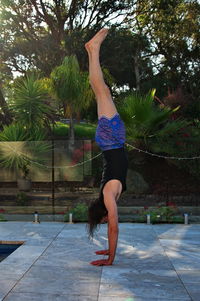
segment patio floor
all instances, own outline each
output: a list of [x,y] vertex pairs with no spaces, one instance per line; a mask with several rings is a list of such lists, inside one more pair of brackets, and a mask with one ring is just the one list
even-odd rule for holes
[[103,257],[95,255],[94,251],[106,248],[107,242],[107,226],[103,225],[92,243],[88,240],[84,224],[70,224],[54,222],[43,222],[39,224],[28,222],[0,222],[0,241],[24,241],[26,242],[8,257],[0,263],[0,300],[11,301],[106,301],[186,301],[190,300],[200,301],[200,224],[186,225],[154,225],[123,223],[119,224],[120,230],[118,248],[115,262],[112,266],[98,267],[92,266],[88,262]]

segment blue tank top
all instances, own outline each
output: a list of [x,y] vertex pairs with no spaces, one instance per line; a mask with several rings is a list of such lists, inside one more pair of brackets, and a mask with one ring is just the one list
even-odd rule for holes
[[98,125],[96,131],[95,139],[97,144],[98,144],[102,151],[119,148],[123,147],[125,142],[125,126],[118,113],[116,113],[113,117],[109,118],[105,116],[101,116],[98,121]]

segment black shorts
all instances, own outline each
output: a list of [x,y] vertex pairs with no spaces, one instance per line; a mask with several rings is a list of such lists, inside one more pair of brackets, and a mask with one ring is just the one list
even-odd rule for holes
[[122,191],[123,193],[126,189],[126,180],[128,164],[127,156],[124,147],[120,148],[103,151],[103,170],[101,183],[100,188],[100,197],[103,201],[103,189],[106,183],[112,179],[116,179],[120,181],[122,185]]

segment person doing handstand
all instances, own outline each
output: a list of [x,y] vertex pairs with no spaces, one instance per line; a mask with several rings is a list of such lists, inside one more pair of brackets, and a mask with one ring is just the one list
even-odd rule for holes
[[95,95],[97,103],[98,120],[98,124],[95,138],[102,151],[103,157],[103,170],[99,198],[94,201],[88,208],[88,223],[89,235],[92,237],[98,225],[106,221],[108,222],[108,250],[95,251],[97,255],[108,255],[107,259],[96,260],[91,262],[92,265],[100,266],[105,265],[112,265],[114,260],[117,246],[118,236],[118,213],[116,201],[117,201],[120,195],[126,188],[127,160],[126,153],[124,148],[125,138],[125,127],[123,122],[120,118],[119,114],[112,99],[111,93],[104,80],[99,58],[100,47],[108,33],[108,29],[101,29],[85,46],[88,53],[89,61],[89,73],[90,83]]

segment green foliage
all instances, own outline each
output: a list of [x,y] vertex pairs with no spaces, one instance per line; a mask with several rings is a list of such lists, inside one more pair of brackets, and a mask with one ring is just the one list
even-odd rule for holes
[[46,154],[50,151],[51,147],[49,143],[41,140],[44,139],[44,134],[38,129],[33,129],[32,132],[27,132],[24,127],[19,124],[12,124],[8,126],[5,126],[0,134],[0,166],[3,166],[7,168],[17,170],[21,170],[24,178],[28,177],[30,166],[39,163],[44,163],[46,159]]
[[[94,139],[95,134],[96,126],[92,124],[88,124],[89,123],[85,124],[75,124],[75,137],[77,138],[81,138]],[[69,129],[69,125],[68,124],[64,124],[60,122],[56,122],[56,126],[54,128],[54,134],[57,136],[63,136],[67,137]]]
[[[152,52],[157,54],[159,53],[163,58],[160,63],[156,65],[159,76],[164,74],[165,86],[175,88],[182,84],[198,96],[199,94],[197,86],[199,87],[199,72],[196,67],[194,61],[197,63],[200,54],[198,44],[199,46],[199,22],[200,6],[198,1],[175,0],[171,1],[157,1],[153,0],[147,1],[144,0],[139,2],[138,7],[139,13],[136,18],[137,22],[136,21],[137,26],[141,29],[144,35],[149,35],[151,43],[154,45]],[[196,72],[196,78],[193,77]]]
[[96,126],[91,124],[76,124],[75,127],[75,136],[81,138],[87,139],[91,139],[94,140],[96,128]]
[[61,122],[56,122],[53,130],[54,135],[59,137],[60,136],[67,137],[69,132],[69,124],[64,124]]
[[[155,87],[155,80],[160,93],[166,93],[166,89],[170,86],[176,87],[182,85],[187,86],[197,97],[199,93],[199,23],[200,5],[198,1],[177,0],[171,1],[144,0],[136,1],[131,0],[109,1],[74,1],[70,8],[70,1],[34,1],[35,11],[32,15],[32,7],[29,0],[19,1],[0,1],[0,10],[1,24],[0,33],[1,51],[0,58],[2,62],[0,66],[3,75],[10,76],[12,70],[16,69],[20,72],[25,73],[27,69],[40,70],[44,76],[49,76],[54,67],[60,65],[66,55],[76,54],[82,70],[86,70],[87,62],[84,44],[97,30],[105,25],[111,27],[111,32],[102,49],[102,61],[104,66],[109,69],[119,86],[136,87],[134,70],[135,65],[133,57],[138,53],[138,64],[141,82],[141,86]],[[108,20],[113,20],[118,13],[121,18],[116,18],[114,24]]]
[[39,129],[44,131],[45,125],[47,124],[48,118],[52,113],[53,115],[53,110],[48,102],[49,98],[45,90],[40,81],[37,80],[32,76],[16,81],[14,88],[14,101],[11,107],[14,116],[16,121],[22,125],[28,131],[34,131]]
[[53,88],[58,99],[63,102],[67,102],[66,101],[67,98],[69,103],[71,102],[78,97],[79,97],[80,79],[80,70],[78,62],[74,55],[69,57],[65,57],[64,61],[63,59],[63,64],[57,67],[52,71],[51,76],[51,77]]
[[162,133],[160,131],[167,132],[172,131],[176,131],[182,127],[187,123],[183,121],[174,121],[171,125],[168,120],[169,118],[177,108],[173,109],[173,110],[167,107],[162,107],[157,105],[154,100],[155,90],[153,90],[144,96],[138,93],[132,93],[124,98],[122,105],[120,102],[119,110],[127,128],[127,135],[130,140],[137,140],[146,142],[148,138],[154,137]]
[[116,82],[115,81],[114,77],[113,77],[108,69],[104,67],[102,67],[103,76],[106,83],[109,87],[114,86],[112,85]]
[[184,108],[183,113],[185,117],[186,118],[190,120],[193,120],[195,123],[195,119],[198,119],[200,115],[200,100],[196,99],[198,100],[191,102],[193,103],[190,103]]
[[109,34],[102,47],[101,52],[101,60],[103,64],[109,71],[115,80],[116,85],[119,87],[127,86],[131,88],[136,87],[135,64],[134,57],[136,56],[138,59],[138,64],[140,75],[140,83],[146,82],[148,78],[151,78],[153,73],[151,63],[149,56],[150,49],[149,44],[147,37],[142,34],[142,31],[139,35],[135,30],[131,30],[129,25],[125,28],[121,27],[116,27],[115,24],[109,28]]
[[6,221],[5,217],[1,214],[0,215],[0,222],[2,222]]
[[58,100],[62,103],[65,110],[64,115],[65,113],[65,117],[67,113],[67,107],[71,108],[70,114],[73,111],[80,110],[81,105],[87,106],[91,98],[90,93],[92,96],[89,82],[88,75],[80,71],[80,68],[76,56],[69,56],[64,59],[62,64],[54,69],[51,74],[52,89],[54,93]]
[[[199,156],[199,146],[200,128],[198,128],[198,124],[190,125],[187,124],[186,126],[184,125],[177,130],[174,130],[172,126],[172,132],[161,130],[157,136],[152,138],[148,140],[148,147],[154,152],[159,153],[163,153],[170,157],[170,156],[180,158],[180,157],[189,158]],[[200,159],[182,160],[172,160],[168,159],[170,163],[174,164],[180,168],[185,170],[195,177],[199,178],[200,174]],[[167,125],[167,130],[171,127]]]
[[177,214],[178,211],[176,207],[174,206],[159,206],[161,207],[154,208],[140,212],[140,214],[141,218],[146,220],[147,213],[148,214],[150,214],[151,223],[168,222],[178,222],[182,221],[183,223],[183,218],[179,218],[174,215]]
[[0,141],[33,141],[31,140],[41,141],[45,139],[46,137],[46,136],[45,132],[38,128],[32,128],[32,129],[28,131],[24,125],[20,123],[13,123],[8,126],[4,126],[2,131],[0,133]]
[[[138,143],[150,151],[154,153],[165,155],[168,157],[176,157],[178,158],[183,157],[189,158],[199,156],[199,146],[200,128],[198,119],[194,119],[193,123],[189,121],[179,118],[173,120],[172,117],[175,112],[179,109],[179,106],[172,109],[168,107],[159,105],[155,103],[154,98],[155,89],[144,97],[136,93],[133,93],[123,99],[122,106],[120,102],[119,110],[126,125],[128,139],[138,145]],[[196,177],[200,177],[200,160],[171,160],[171,162],[180,168],[185,170]]]
[[28,167],[30,164],[28,160],[28,157],[26,153],[26,142],[20,142],[22,141],[16,142],[12,142],[8,141],[10,142],[1,142],[0,145],[0,165],[6,168],[17,170],[22,170],[24,173],[24,178],[26,173],[27,176],[27,171]]
[[74,130],[73,117],[74,115],[78,116],[83,108],[87,108],[93,96],[92,91],[90,87],[89,81],[88,74],[80,71],[79,65],[76,56],[69,56],[64,59],[62,64],[54,69],[51,73],[51,80],[52,90],[55,96],[62,105],[64,112],[64,116],[70,118],[69,138],[74,141]]
[[175,223],[184,223],[184,217],[182,216],[172,216],[172,222]]
[[86,222],[88,219],[88,208],[85,204],[79,203],[81,204],[77,204],[77,206],[72,209],[65,214],[64,217],[64,221],[67,222],[69,221],[69,213],[72,213],[73,217],[73,221],[80,222]]
[[[82,41],[87,41],[86,34],[89,29],[97,30],[110,22],[109,20],[123,12],[124,16],[129,12],[133,0],[122,0],[90,2],[84,1],[74,1],[71,3],[68,1],[54,1],[34,0],[35,11],[33,15],[33,3],[31,6],[29,0],[19,1],[8,1],[0,0],[0,17],[1,21],[0,36],[2,43],[6,46],[2,47],[1,56],[3,59],[1,69],[8,70],[11,68],[24,73],[31,67],[35,70],[41,70],[45,76],[49,76],[52,69],[60,64],[66,54],[75,54],[79,49],[83,49]],[[119,23],[118,18],[114,23]]]
[[29,134],[28,133],[24,127],[17,123],[12,123],[12,124],[8,126],[4,126],[2,132],[0,132],[0,141],[25,141],[28,137]]
[[28,201],[28,197],[26,193],[24,192],[19,192],[16,197],[17,197],[16,200],[16,204],[19,206],[26,206]]

